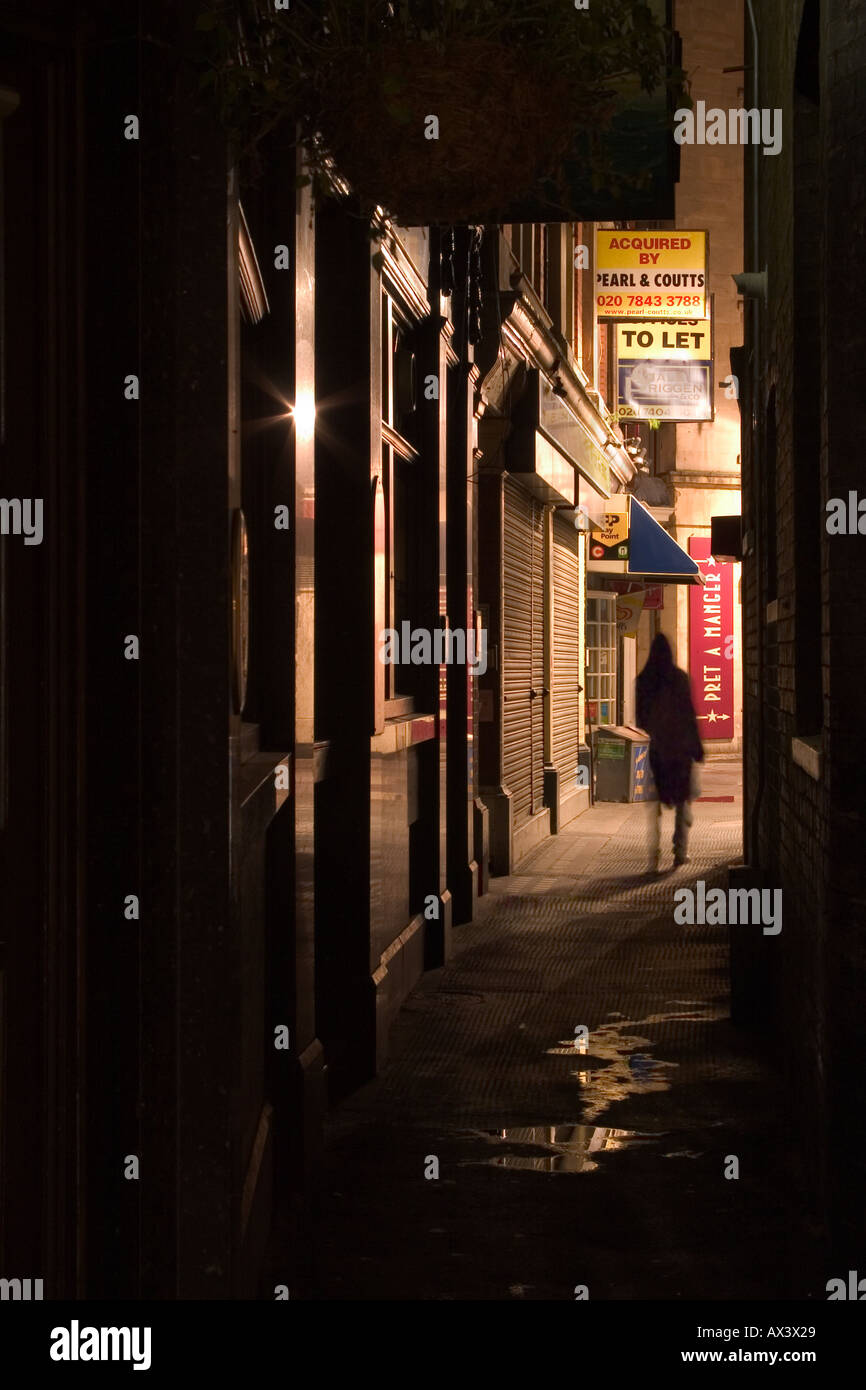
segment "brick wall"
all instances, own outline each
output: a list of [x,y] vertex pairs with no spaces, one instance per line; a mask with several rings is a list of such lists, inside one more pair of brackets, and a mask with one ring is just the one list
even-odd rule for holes
[[[866,536],[827,536],[823,503],[863,485],[857,440],[864,394],[866,202],[866,11],[852,0],[824,0],[811,11],[810,0],[765,0],[758,6],[760,106],[783,110],[783,148],[778,157],[759,155],[760,268],[768,266],[768,301],[756,332],[754,308],[747,308],[746,347],[758,353],[757,391],[743,390],[743,505],[747,529],[757,544],[743,570],[747,844],[756,837],[759,863],[784,890],[784,931],[773,944],[773,991],[766,1006],[798,1103],[807,1168],[816,1202],[829,1201],[837,1257],[862,1260],[865,1083],[859,1056],[866,999],[863,753],[866,739],[861,717],[866,619],[861,594],[866,578]],[[794,739],[816,732],[822,771],[815,778],[794,761]],[[775,390],[776,487],[766,487],[767,403]],[[808,58],[816,49],[813,20],[820,30],[817,107],[795,93],[809,87]],[[752,221],[751,151],[746,148],[745,246],[750,269]],[[816,717],[809,726],[807,689],[811,678],[820,681]],[[775,533],[776,584],[770,571],[769,528]],[[815,1150],[825,1120],[828,1141]],[[797,69],[801,22],[807,25]],[[753,60],[747,22],[747,64]]]

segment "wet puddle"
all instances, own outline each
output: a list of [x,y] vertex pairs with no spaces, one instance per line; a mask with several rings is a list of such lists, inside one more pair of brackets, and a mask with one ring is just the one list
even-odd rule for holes
[[596,1156],[604,1152],[617,1151],[655,1142],[660,1136],[633,1131],[579,1124],[560,1124],[545,1126],[514,1127],[483,1132],[487,1138],[507,1143],[512,1149],[529,1148],[545,1151],[532,1154],[515,1152],[502,1153],[483,1161],[484,1165],[549,1173],[577,1173],[594,1171],[597,1167]]
[[611,1106],[631,1095],[640,1096],[669,1090],[679,1064],[658,1059],[652,1055],[653,1041],[639,1032],[628,1031],[650,1025],[657,1026],[676,1021],[703,1022],[722,1016],[722,1012],[691,1000],[672,1000],[670,1011],[631,1021],[619,1013],[609,1013],[607,1022],[590,1031],[588,1039],[575,1045],[575,1038],[562,1040],[546,1051],[547,1056],[572,1056],[578,1064],[571,1074],[580,1086],[584,1122],[597,1121]]
[[[653,1050],[659,1044],[643,1034],[643,1028],[675,1023],[702,1023],[726,1016],[725,1012],[699,1000],[669,1000],[667,1011],[632,1020],[619,1012],[610,1012],[603,1024],[589,1030],[588,1036],[566,1038],[546,1050],[545,1055],[574,1058],[575,1067],[570,1074],[578,1081],[583,1112],[581,1123],[508,1127],[504,1129],[463,1131],[495,1144],[498,1151],[492,1157],[469,1160],[470,1164],[547,1173],[582,1173],[597,1170],[599,1154],[645,1147],[669,1136],[663,1131],[653,1133],[603,1126],[596,1123],[613,1105],[631,1095],[640,1096],[669,1090],[679,1064],[654,1057]],[[674,1147],[660,1156],[673,1159],[697,1159],[702,1155],[696,1150]]]

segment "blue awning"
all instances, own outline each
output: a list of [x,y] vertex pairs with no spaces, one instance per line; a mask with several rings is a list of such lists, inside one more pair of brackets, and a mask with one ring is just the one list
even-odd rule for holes
[[638,499],[630,497],[629,552],[626,573],[633,577],[642,577],[657,583],[685,583],[702,584],[703,580],[697,564],[664,529]]

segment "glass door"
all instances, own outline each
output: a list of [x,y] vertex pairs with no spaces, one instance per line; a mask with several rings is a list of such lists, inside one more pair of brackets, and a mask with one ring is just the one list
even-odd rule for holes
[[617,708],[617,661],[616,595],[595,592],[587,595],[586,641],[585,656],[586,722],[594,726],[615,724]]

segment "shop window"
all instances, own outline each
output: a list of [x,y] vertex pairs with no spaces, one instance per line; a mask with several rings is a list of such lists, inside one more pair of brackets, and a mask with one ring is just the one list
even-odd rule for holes
[[532,267],[532,280],[535,291],[542,303],[546,303],[547,295],[548,265],[548,230],[546,225],[539,224],[534,227],[534,237]]
[[[411,323],[388,292],[382,292],[382,358],[382,471],[385,512],[386,582],[385,625],[402,635],[404,621],[412,629],[417,621],[420,583],[419,564],[420,554],[418,500],[419,485],[417,352]],[[426,668],[403,661],[385,666],[385,700],[421,698]],[[407,656],[401,639],[401,657]]]
[[[263,559],[268,537],[269,475],[273,437],[260,423],[274,416],[274,403],[264,386],[267,348],[265,323],[270,309],[252,235],[243,206],[238,207],[238,298],[241,320],[241,515],[235,519],[232,548],[235,620],[238,624],[233,659],[236,708],[245,723],[257,726],[267,721],[267,682],[266,612],[263,579]],[[245,741],[245,748],[256,747],[256,742]],[[241,574],[234,573],[240,564]]]
[[430,233],[428,227],[399,227],[399,239],[402,246],[417,273],[426,284],[429,277],[430,243]]
[[585,657],[586,721],[593,725],[616,724],[617,694],[617,633],[614,595],[590,594],[587,596]]

